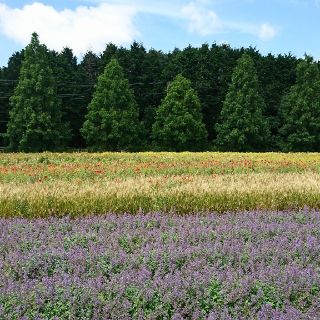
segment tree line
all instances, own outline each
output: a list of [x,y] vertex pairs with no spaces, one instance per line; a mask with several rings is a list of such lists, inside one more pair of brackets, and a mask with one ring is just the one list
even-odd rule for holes
[[6,67],[0,69],[0,144],[9,150],[30,152],[47,150],[58,151],[86,148],[101,151],[141,151],[146,150],[191,151],[216,150],[227,151],[320,151],[320,86],[319,65],[309,56],[299,60],[291,54],[275,56],[271,54],[263,56],[253,47],[236,49],[227,45],[205,44],[197,48],[190,46],[182,50],[176,49],[168,53],[151,49],[147,51],[142,44],[135,42],[128,49],[111,44],[98,56],[89,50],[79,64],[70,47],[58,52],[52,51],[39,42],[38,35],[34,33],[30,43],[26,48],[12,55]]

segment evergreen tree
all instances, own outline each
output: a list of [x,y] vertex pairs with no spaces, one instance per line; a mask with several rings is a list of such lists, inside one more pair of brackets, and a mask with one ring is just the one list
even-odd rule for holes
[[80,68],[82,72],[86,75],[87,81],[94,83],[96,82],[99,75],[99,58],[96,54],[91,51],[88,51],[84,56],[82,62],[81,60]]
[[138,108],[134,96],[133,91],[130,89],[128,80],[124,76],[123,71],[117,60],[112,59],[105,69],[104,73],[99,76],[97,85],[91,102],[88,107],[88,113],[86,116],[86,120],[81,131],[89,147],[95,150],[128,151],[139,149],[141,145],[142,128],[138,118],[139,114]]
[[259,86],[257,74],[253,61],[249,54],[245,53],[239,60],[232,76],[232,81],[222,108],[221,115],[221,123],[216,125],[217,135],[216,146],[219,150],[228,151],[258,151],[265,150],[270,135],[267,121],[263,116],[263,112],[265,108],[265,104],[263,99],[259,92]]
[[261,85],[261,94],[263,95],[266,106],[265,115],[268,120],[270,125],[272,150],[278,150],[278,132],[281,124],[280,121],[279,112],[282,98],[296,82],[296,75],[297,59],[290,54],[288,55],[283,55],[273,56],[271,53],[266,56],[261,56],[256,63],[258,73],[259,81]]
[[287,95],[283,98],[280,111],[282,122],[282,126],[279,131],[280,135],[279,143],[282,150],[287,151],[320,151],[320,79],[318,66],[311,57],[306,56],[304,60],[299,63],[297,67],[297,82],[291,89]]
[[163,52],[152,49],[147,53],[144,65],[144,80],[143,78],[144,86],[143,85],[144,93],[144,99],[140,102],[144,104],[143,109],[143,113],[142,120],[144,124],[148,137],[150,143],[151,141],[152,126],[154,122],[156,109],[160,104],[165,95],[166,84],[161,78],[161,74],[166,60]]
[[92,99],[94,91],[94,88],[98,78],[100,69],[99,66],[99,60],[98,56],[91,51],[89,51],[84,55],[83,59],[77,69],[77,77],[76,82],[79,82],[82,86],[81,90],[82,100],[79,100],[79,103],[83,105],[78,107],[80,110],[83,106],[87,107],[90,103]]
[[200,48],[196,48],[189,46],[182,50],[176,49],[167,55],[167,62],[163,69],[163,81],[166,83],[173,80],[175,76],[180,73],[185,77],[191,81],[192,86],[196,91],[200,100],[204,123],[206,126],[209,140],[213,140],[216,136],[215,128],[214,127],[219,117],[226,94],[233,70],[236,64],[237,60],[241,55],[238,51],[233,49],[227,45],[220,45],[214,44],[210,47],[204,43]]
[[83,124],[88,103],[86,93],[87,90],[93,88],[90,84],[85,82],[85,81],[78,71],[77,59],[74,55],[72,49],[68,48],[64,48],[60,53],[51,52],[52,60],[52,66],[58,89],[56,89],[61,100],[62,121],[67,123],[69,123],[72,137],[69,146],[73,148],[85,147],[85,143],[81,134],[80,130]]
[[207,133],[204,125],[202,121],[201,107],[199,99],[196,93],[191,87],[191,82],[181,75],[178,75],[172,83],[168,87],[166,96],[157,110],[152,133],[156,147],[162,150],[171,151],[200,151],[205,147],[207,139]]
[[147,52],[143,45],[135,41],[129,49],[121,47],[119,48],[111,43],[108,44],[101,56],[101,60],[100,67],[105,68],[112,58],[116,58],[119,63],[122,67],[125,75],[133,89],[136,101],[139,107],[139,119],[143,122],[149,143],[151,137],[152,125],[154,121],[155,111],[156,108],[160,103],[165,93],[166,82],[161,80],[161,76],[163,69],[166,55],[160,51],[152,49]]
[[9,59],[7,66],[1,69],[0,76],[0,119],[0,146],[3,147],[5,146],[4,135],[6,131],[9,118],[9,114],[10,98],[13,95],[14,89],[17,83],[22,62],[24,54],[24,50],[14,53]]
[[117,59],[119,63],[118,52],[118,47],[113,43],[108,43],[105,49],[100,56],[99,65],[99,69],[100,73],[103,73],[105,68],[110,62],[113,59]]
[[11,107],[7,129],[6,137],[9,143],[9,149],[16,151],[20,151],[33,152],[49,150],[55,150],[62,146],[68,139],[68,131],[66,126],[62,124],[61,119],[60,102],[57,96],[55,83],[48,56],[48,51],[45,45],[40,44],[37,33],[32,34],[31,42],[26,48],[24,54],[24,58],[21,69],[18,83],[10,100]]
[[118,56],[119,56],[118,60],[121,66],[123,67],[124,73],[132,87],[134,93],[135,99],[139,107],[139,119],[143,121],[144,119],[146,104],[146,87],[145,76],[147,72],[145,65],[145,61],[147,53],[143,45],[135,41],[134,41],[130,48],[130,50],[124,49],[119,50]]
[[4,147],[3,136],[4,132],[5,134],[8,117],[8,105],[7,101],[9,100],[8,94],[5,89],[7,88],[6,83],[6,81],[4,75],[4,71],[1,67],[0,70],[0,119],[0,147]]

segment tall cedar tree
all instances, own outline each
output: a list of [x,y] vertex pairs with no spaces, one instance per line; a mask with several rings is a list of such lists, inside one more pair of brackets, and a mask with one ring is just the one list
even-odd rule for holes
[[21,52],[16,52],[9,58],[8,65],[1,70],[0,77],[0,90],[1,94],[0,99],[0,118],[1,116],[0,125],[0,147],[5,147],[5,133],[7,129],[7,125],[9,120],[9,114],[10,98],[13,94],[15,86],[16,86],[24,54],[24,50],[19,51]]
[[56,86],[48,56],[48,51],[45,45],[40,44],[37,33],[33,33],[31,42],[26,48],[24,54],[24,58],[21,69],[18,83],[10,100],[11,109],[9,115],[6,137],[9,143],[8,149],[15,151],[36,152],[50,150],[56,150],[62,147],[68,140],[69,132],[66,125],[62,124],[61,119],[60,102],[57,95]]
[[297,59],[290,54],[288,55],[283,55],[273,56],[271,53],[266,56],[261,56],[259,53],[258,58],[255,62],[258,73],[259,81],[261,85],[261,95],[262,93],[266,104],[265,116],[269,119],[270,129],[272,136],[272,141],[273,149],[277,148],[277,135],[280,125],[279,111],[283,95],[296,83],[296,75]]
[[206,145],[207,139],[207,132],[202,121],[201,107],[199,99],[195,91],[192,89],[190,81],[181,75],[178,75],[172,83],[168,87],[166,96],[157,110],[152,133],[156,147],[161,150],[172,151],[198,151],[203,150]]
[[135,100],[133,91],[129,86],[129,82],[124,76],[123,71],[116,59],[112,59],[105,69],[104,73],[99,76],[97,85],[91,102],[88,107],[88,113],[81,132],[91,150],[127,151],[138,150],[141,146],[142,127],[139,121],[139,111]]
[[259,86],[258,79],[254,63],[249,54],[245,53],[239,60],[232,77],[232,81],[222,108],[221,115],[221,123],[216,125],[217,134],[216,146],[219,150],[226,151],[258,151],[265,150],[270,134],[267,122],[263,115],[265,104],[263,99],[259,92]]
[[144,101],[141,103],[144,103],[144,111],[142,119],[146,130],[149,141],[147,141],[151,143],[152,126],[154,122],[155,114],[157,108],[160,104],[165,95],[166,82],[162,81],[161,76],[163,68],[165,64],[166,59],[166,55],[160,51],[157,51],[151,48],[147,53],[145,60],[144,67],[144,84],[143,88],[144,90]]
[[72,137],[69,146],[73,148],[80,148],[85,146],[85,143],[81,134],[80,135],[80,130],[83,124],[85,115],[87,110],[87,106],[92,98],[90,97],[87,103],[85,103],[87,98],[86,93],[87,89],[91,87],[81,74],[78,69],[77,59],[74,55],[72,49],[68,48],[64,48],[59,54],[52,52],[51,54],[52,62],[52,66],[58,89],[58,93],[61,98],[62,121],[69,122]]
[[0,98],[0,146],[1,148],[4,144],[3,141],[3,135],[6,130],[6,127],[8,115],[8,110],[6,101],[7,99],[9,100],[5,94],[7,93],[3,90],[5,87],[4,75],[4,71],[1,67],[0,69],[0,91],[3,96],[1,97]]
[[318,66],[311,57],[306,56],[304,60],[299,63],[297,67],[297,82],[283,99],[280,110],[280,113],[283,124],[279,131],[280,135],[279,143],[282,150],[287,151],[320,151],[320,79]]

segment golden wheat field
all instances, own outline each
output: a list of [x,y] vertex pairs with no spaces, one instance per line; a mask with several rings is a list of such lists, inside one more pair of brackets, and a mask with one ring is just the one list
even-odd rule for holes
[[118,213],[130,212],[131,213],[157,211],[184,213],[214,211],[221,212],[230,211],[264,209],[278,210],[306,208],[320,208],[320,154],[246,153],[209,153],[80,153],[0,154],[0,217],[20,217],[75,216],[107,213],[112,211]]

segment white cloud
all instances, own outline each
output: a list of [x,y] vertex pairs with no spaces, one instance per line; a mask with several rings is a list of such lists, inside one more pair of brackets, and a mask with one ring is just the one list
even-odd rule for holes
[[229,21],[225,22],[226,29],[233,30],[246,34],[250,34],[259,38],[264,41],[272,40],[272,39],[278,35],[278,30],[273,26],[267,23],[259,24],[253,24],[242,22],[236,22]]
[[39,34],[41,41],[45,42],[50,48],[59,50],[66,46],[70,46],[77,55],[86,52],[89,48],[97,52],[102,50],[107,42],[113,42],[117,44],[127,44],[133,41],[138,34],[138,31],[133,23],[133,19],[136,13],[136,9],[132,6],[126,5],[112,5],[104,3],[94,7],[81,6],[73,10],[66,9],[61,11],[57,10],[51,6],[36,2],[30,5],[26,5],[20,9],[14,9],[0,3],[0,32],[8,37],[13,39],[20,44],[25,45],[29,42],[31,33],[35,31]]
[[211,10],[207,10],[203,7],[199,5],[199,3],[192,2],[182,8],[182,14],[184,18],[188,20],[188,27],[189,31],[197,33],[203,36],[219,32],[221,32],[223,28],[223,24],[218,16],[215,12]]
[[277,34],[277,30],[272,26],[266,23],[265,23],[261,25],[260,30],[258,34],[259,37],[263,40],[270,40],[274,38]]
[[182,17],[186,20],[188,25],[188,29],[190,32],[197,33],[202,36],[206,36],[212,34],[221,33],[227,31],[233,31],[245,33],[254,35],[265,41],[273,39],[277,34],[276,28],[269,24],[265,23],[261,25],[257,24],[252,24],[245,22],[237,22],[224,20],[219,17],[214,11],[209,9],[205,4],[209,3],[208,0],[195,0],[182,8]]
[[60,51],[65,45],[71,47],[77,55],[84,53],[89,49],[100,53],[104,48],[106,43],[111,42],[120,45],[130,44],[140,33],[134,22],[136,15],[140,13],[159,15],[173,20],[182,22],[190,32],[205,36],[230,31],[234,31],[251,34],[263,40],[269,40],[277,36],[277,31],[272,25],[265,23],[261,25],[223,20],[213,9],[211,0],[193,0],[187,4],[184,0],[163,0],[159,1],[141,0],[92,0],[92,4],[88,6],[80,6],[73,10],[69,9],[58,10],[51,6],[37,2],[18,8],[12,8],[0,2],[0,33],[22,45],[26,45],[30,40],[31,33],[35,31],[39,34],[41,41],[47,44],[49,48]]
[[[272,39],[278,35],[278,30],[270,24],[266,23],[262,24],[256,23],[252,23],[245,21],[229,21],[219,16],[212,8],[217,0],[192,0],[186,4],[186,0],[101,0],[85,0],[97,3],[106,2],[114,4],[133,4],[137,7],[137,12],[141,12],[146,13],[164,16],[172,19],[179,20],[184,22],[189,32],[198,34],[202,36],[206,36],[218,33],[224,33],[230,31],[234,31],[253,35],[265,41]],[[315,1],[320,2],[320,0],[303,0],[306,1]],[[246,2],[253,2],[256,0],[246,0]],[[301,0],[286,0],[289,1],[303,1]]]

